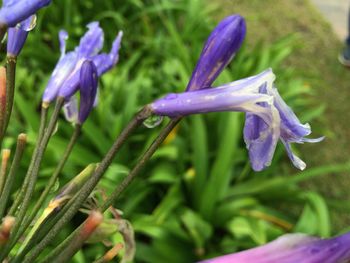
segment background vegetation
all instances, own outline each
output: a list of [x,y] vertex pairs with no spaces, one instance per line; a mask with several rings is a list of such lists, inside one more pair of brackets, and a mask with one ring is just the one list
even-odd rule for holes
[[[327,237],[333,234],[329,208],[344,207],[339,203],[325,198],[316,191],[301,188],[300,183],[326,174],[341,172],[350,169],[347,163],[316,166],[303,172],[295,171],[288,162],[284,162],[286,155],[280,144],[270,169],[256,174],[251,169],[242,137],[243,115],[238,113],[220,113],[186,118],[169,137],[140,176],[125,193],[115,207],[123,211],[124,217],[130,220],[136,232],[137,246],[136,262],[190,262],[263,244],[286,232],[301,232]],[[177,1],[161,0],[145,1],[133,0],[125,2],[102,0],[69,1],[61,0],[40,12],[37,27],[30,35],[27,43],[19,59],[15,110],[6,144],[10,148],[14,143],[13,137],[20,132],[27,132],[32,146],[28,149],[22,171],[24,175],[35,142],[39,119],[38,111],[43,90],[59,56],[57,33],[62,27],[70,33],[69,49],[73,49],[86,29],[85,25],[91,21],[98,20],[105,31],[106,51],[119,30],[124,30],[120,61],[117,67],[101,79],[99,104],[85,125],[80,140],[63,172],[56,189],[78,173],[86,164],[100,161],[121,129],[141,106],[166,93],[184,90],[206,38],[222,15],[223,6],[208,4],[201,0],[185,0]],[[298,35],[285,35],[269,41],[243,47],[228,69],[221,74],[216,84],[224,83],[257,73],[271,66],[278,77],[277,84],[283,96],[304,122],[311,121],[323,112],[324,106],[314,101],[312,91],[299,76],[300,68],[280,66],[299,47]],[[158,133],[161,127],[139,129],[116,159],[99,186],[106,193],[110,192],[136,162],[137,158]],[[49,146],[41,172],[37,192],[42,189],[64,150],[73,128],[62,118]],[[104,253],[104,244],[88,245],[74,258],[74,262],[90,262]],[[79,220],[78,215],[70,226],[71,230]],[[63,231],[57,243],[66,236]],[[119,237],[115,235],[110,239],[116,241]]]

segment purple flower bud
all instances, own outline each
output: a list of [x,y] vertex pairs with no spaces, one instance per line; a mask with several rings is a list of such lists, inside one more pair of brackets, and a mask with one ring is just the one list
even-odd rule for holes
[[246,121],[244,129],[244,137],[249,153],[252,168],[257,171],[263,170],[270,165],[279,138],[285,144],[288,155],[295,166],[300,169],[305,169],[305,164],[291,152],[289,143],[294,142],[300,143],[305,142],[318,142],[324,138],[312,139],[307,139],[303,137],[311,133],[309,125],[302,125],[290,108],[285,103],[279,95],[276,88],[273,87],[275,76],[270,68],[258,75],[230,83],[217,88],[192,91],[185,92],[177,94],[170,94],[165,97],[158,100],[149,105],[155,115],[174,117],[202,113],[228,111],[237,111],[246,113]]
[[3,0],[3,6],[0,10],[0,26],[15,27],[17,24],[26,19],[30,16],[34,14],[40,9],[50,4],[51,0]]
[[7,52],[8,56],[17,57],[23,47],[28,35],[29,31],[31,31],[34,27],[36,23],[36,15],[33,15],[16,25],[16,27],[12,27],[8,29],[8,33]]
[[265,245],[244,251],[199,262],[202,263],[231,263],[235,262],[244,263],[294,263],[319,263],[323,262],[332,263],[348,262],[350,259],[350,233],[345,234],[331,239],[321,239],[303,234],[287,234]]
[[246,34],[246,27],[244,18],[239,15],[233,15],[223,19],[213,31],[209,37],[203,49],[198,62],[192,74],[192,76],[187,86],[187,91],[209,88],[217,77],[232,59],[241,46]]
[[80,105],[78,119],[78,123],[81,124],[86,120],[92,109],[96,98],[98,82],[97,69],[92,61],[87,60],[83,64],[81,68],[80,75]]

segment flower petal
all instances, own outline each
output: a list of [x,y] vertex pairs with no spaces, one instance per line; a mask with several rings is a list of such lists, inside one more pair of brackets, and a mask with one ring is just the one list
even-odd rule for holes
[[255,248],[240,252],[203,261],[200,263],[231,263],[235,262],[244,263],[294,263],[333,263],[348,262],[350,259],[350,233],[347,233],[341,236],[329,239],[320,239],[315,237],[311,237],[304,234],[287,234],[265,245]]
[[104,33],[102,29],[100,27],[98,22],[92,22],[87,25],[88,30],[82,38],[81,37],[80,43],[76,50],[78,54],[79,58],[89,58],[98,54],[101,49],[102,49],[104,41]]
[[8,27],[15,27],[17,23],[19,23],[35,13],[40,9],[50,4],[51,0],[27,0],[23,1],[6,1],[4,5],[0,10],[0,25],[5,25]]
[[76,96],[72,96],[64,105],[63,109],[66,120],[73,123],[77,123],[78,119],[78,104]]

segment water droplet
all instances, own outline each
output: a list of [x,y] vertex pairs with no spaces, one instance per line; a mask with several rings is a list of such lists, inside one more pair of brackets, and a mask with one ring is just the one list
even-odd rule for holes
[[37,16],[35,15],[33,15],[31,16],[22,22],[18,24],[17,25],[18,28],[25,31],[29,31],[33,30],[36,25],[37,20]]
[[143,123],[144,126],[148,128],[154,128],[160,125],[163,120],[163,116],[153,115],[152,116],[146,119]]

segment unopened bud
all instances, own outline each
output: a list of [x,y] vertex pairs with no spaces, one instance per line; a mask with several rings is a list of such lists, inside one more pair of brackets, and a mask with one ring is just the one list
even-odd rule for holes
[[8,240],[11,230],[15,222],[15,218],[11,216],[6,216],[3,220],[0,230],[0,245],[5,244]]

